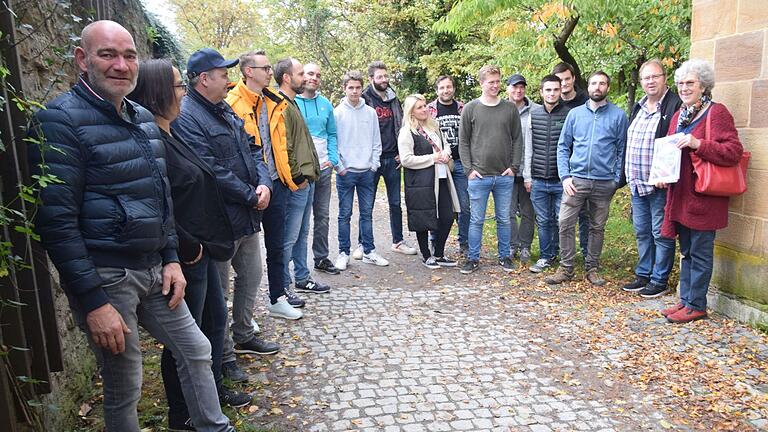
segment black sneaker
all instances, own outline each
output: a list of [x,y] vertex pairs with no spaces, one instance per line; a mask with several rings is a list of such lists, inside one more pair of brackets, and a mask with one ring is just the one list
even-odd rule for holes
[[222,385],[218,392],[219,401],[222,406],[229,406],[235,408],[246,406],[252,402],[252,396],[246,393],[233,390],[227,388]]
[[236,343],[234,346],[234,352],[240,354],[248,354],[269,355],[277,353],[280,349],[279,345],[273,342],[265,341],[254,336],[252,339],[244,343]]
[[636,276],[633,281],[626,284],[621,289],[628,292],[638,292],[644,289],[650,281],[650,279],[640,276]]
[[654,298],[659,297],[665,294],[671,290],[666,284],[662,285],[649,282],[643,289],[639,291],[639,295],[644,298]]
[[319,271],[332,275],[336,275],[340,274],[340,270],[334,266],[334,265],[328,258],[324,258],[319,262],[315,263],[314,268]]
[[[237,365],[236,361],[231,361],[229,362],[222,363],[222,372],[223,376],[233,382],[238,383],[245,383],[249,381],[249,376]],[[235,347],[239,346],[236,343]]]
[[479,261],[473,260],[467,260],[462,266],[460,270],[460,273],[465,274],[470,274],[477,270],[479,267]]
[[502,259],[501,260],[500,258],[499,263],[504,271],[509,272],[510,272],[514,271],[517,267],[511,257],[507,257]]
[[299,283],[297,282],[295,286],[296,291],[302,292],[315,293],[330,293],[330,286],[311,280],[303,282]]
[[305,305],[305,301],[298,296],[289,285],[285,290],[287,302],[294,308],[303,308]]
[[442,267],[456,267],[459,263],[455,260],[450,259],[445,257],[438,257],[434,259],[438,265]]

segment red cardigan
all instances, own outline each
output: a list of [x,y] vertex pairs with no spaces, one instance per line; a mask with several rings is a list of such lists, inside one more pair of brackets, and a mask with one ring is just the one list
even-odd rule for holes
[[[705,195],[695,192],[694,188],[696,177],[690,156],[691,148],[685,148],[682,152],[680,178],[677,183],[669,185],[661,233],[663,237],[673,238],[677,235],[675,222],[691,229],[702,231],[710,231],[726,228],[728,220],[729,197],[721,197]],[[743,150],[732,116],[724,105],[713,102],[705,115],[711,116],[710,135],[709,140],[704,140],[706,129],[706,118],[702,118],[690,133],[700,140],[700,147],[694,152],[702,159],[723,166],[733,166],[740,162]],[[669,134],[675,133],[680,111],[677,111],[670,122]]]

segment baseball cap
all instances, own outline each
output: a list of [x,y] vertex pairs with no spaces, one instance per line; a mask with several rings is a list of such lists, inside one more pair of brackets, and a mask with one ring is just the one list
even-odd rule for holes
[[527,86],[527,83],[524,77],[520,74],[513,74],[513,75],[509,77],[507,81],[507,85],[513,85],[522,84]]
[[225,60],[223,56],[217,51],[211,48],[203,48],[193,53],[189,58],[186,72],[188,77],[192,78],[202,73],[218,68],[231,68],[238,64],[239,60],[238,59],[230,60]]

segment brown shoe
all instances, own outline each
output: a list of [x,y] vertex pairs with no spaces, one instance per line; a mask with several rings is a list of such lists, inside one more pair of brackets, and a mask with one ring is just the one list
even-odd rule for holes
[[592,268],[586,272],[585,279],[595,286],[605,286],[606,282],[599,274],[596,268]]
[[661,310],[661,314],[665,317],[667,317],[671,315],[684,308],[684,306],[681,302],[671,307]]
[[574,273],[572,269],[567,269],[561,266],[554,274],[545,278],[544,281],[548,284],[555,285],[572,280],[574,276]]
[[699,311],[686,307],[684,308],[668,316],[667,315],[667,320],[672,323],[686,323],[697,320],[703,319],[707,317],[706,311]]

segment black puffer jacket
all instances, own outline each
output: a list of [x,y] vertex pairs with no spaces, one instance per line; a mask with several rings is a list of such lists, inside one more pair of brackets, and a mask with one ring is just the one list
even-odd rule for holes
[[542,104],[531,108],[530,114],[532,146],[531,163],[531,177],[535,179],[559,180],[557,161],[557,145],[564,122],[570,109],[561,102],[553,108],[552,112],[548,112]]
[[137,104],[124,99],[126,121],[110,102],[103,100],[90,90],[83,79],[69,91],[61,95],[36,114],[36,123],[29,135],[46,141],[43,154],[37,144],[29,147],[29,162],[32,172],[39,173],[39,163],[47,164],[49,173],[58,177],[62,183],[50,184],[41,191],[42,204],[37,211],[35,227],[48,254],[59,272],[64,288],[86,313],[107,303],[108,299],[102,288],[103,282],[95,267],[149,268],[158,264],[178,261],[171,199],[165,164],[165,149],[152,114]]
[[[404,186],[408,226],[410,231],[415,232],[434,230],[438,229],[437,206],[435,194],[435,167],[431,166],[423,169],[404,169]],[[414,144],[412,153],[416,156],[433,154],[432,146],[422,135],[411,132]]]

